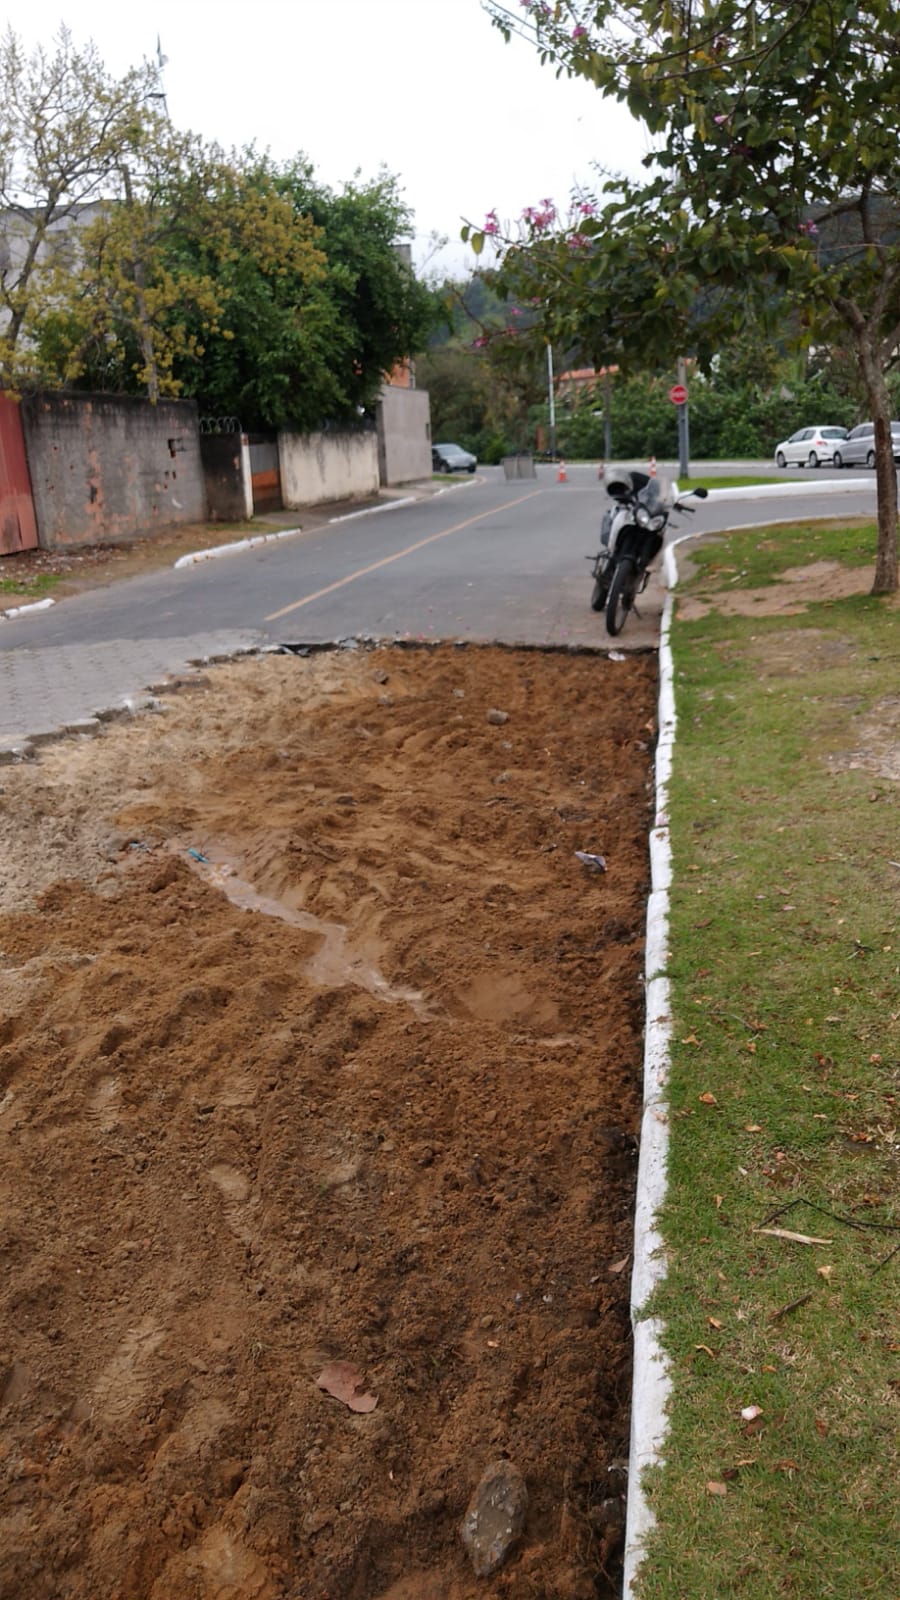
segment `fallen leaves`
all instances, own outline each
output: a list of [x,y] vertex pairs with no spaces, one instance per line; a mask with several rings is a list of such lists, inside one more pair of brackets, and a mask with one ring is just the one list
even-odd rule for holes
[[706,1105],[716,1106],[718,1105],[718,1101],[715,1095],[708,1091],[700,1094],[698,1097],[699,1102]]
[[706,1492],[712,1496],[725,1497],[728,1492],[727,1483],[716,1481],[708,1481],[706,1484]]
[[364,1414],[373,1411],[377,1405],[377,1397],[365,1392],[363,1376],[359,1368],[351,1362],[336,1360],[327,1363],[316,1380],[317,1387],[348,1406],[351,1411]]

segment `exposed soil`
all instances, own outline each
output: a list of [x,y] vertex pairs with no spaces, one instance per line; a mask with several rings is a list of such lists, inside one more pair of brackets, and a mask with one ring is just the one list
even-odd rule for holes
[[700,620],[714,611],[724,615],[739,616],[795,615],[804,613],[810,604],[870,593],[874,577],[874,567],[849,568],[836,561],[821,560],[802,567],[787,569],[780,575],[778,583],[754,589],[721,589],[721,574],[710,581],[709,588],[699,587],[689,596],[679,596],[678,613],[685,621]]
[[[530,1600],[614,1595],[619,1557],[615,1522],[630,1403],[629,1250],[641,1073],[642,966],[656,661],[447,647],[267,658],[222,667],[151,715],[45,749],[37,762],[0,769],[0,1536],[1,1600]],[[484,1468],[506,1455],[524,1476],[530,1498],[523,1539],[496,1575],[477,1579],[459,1537],[460,1522]],[[353,1362],[361,1384],[351,1406],[316,1385],[328,1362]],[[603,853],[608,870],[591,873],[573,851]]]

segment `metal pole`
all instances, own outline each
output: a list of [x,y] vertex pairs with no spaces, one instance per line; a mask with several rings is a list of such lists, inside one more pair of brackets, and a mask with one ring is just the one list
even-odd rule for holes
[[[685,479],[689,478],[689,427],[688,404],[687,401],[677,407],[678,417],[679,471],[679,477]],[[684,358],[679,357],[677,364],[677,380],[680,385],[685,385],[686,379],[686,368]]]
[[611,400],[611,375],[608,366],[605,373],[604,394],[604,442],[605,460],[609,461],[612,456]]
[[552,346],[548,340],[547,349],[547,357],[549,404],[549,442],[551,459],[556,457],[556,419]]

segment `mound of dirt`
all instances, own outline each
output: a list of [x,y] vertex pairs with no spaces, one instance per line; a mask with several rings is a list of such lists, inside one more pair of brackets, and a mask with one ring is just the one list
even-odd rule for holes
[[[0,1197],[3,1219],[0,1291],[0,1595],[3,1600],[405,1600],[612,1596],[617,1583],[616,1460],[626,1454],[630,1395],[629,1250],[641,1073],[642,965],[656,662],[447,647],[267,658],[218,668],[204,689],[163,699],[163,710],[0,773]],[[458,1533],[473,1490],[490,1462],[507,1456],[529,1490],[525,1534],[496,1575],[477,1579]],[[589,872],[574,850],[605,855],[607,872]]]

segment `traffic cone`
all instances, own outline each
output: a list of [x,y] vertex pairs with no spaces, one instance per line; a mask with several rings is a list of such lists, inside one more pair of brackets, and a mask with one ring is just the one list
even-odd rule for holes
[[657,474],[657,468],[655,456],[651,455],[649,465],[649,477],[654,478]]
[[560,459],[557,478],[558,483],[563,483],[567,481],[567,476],[565,468],[565,463]]

